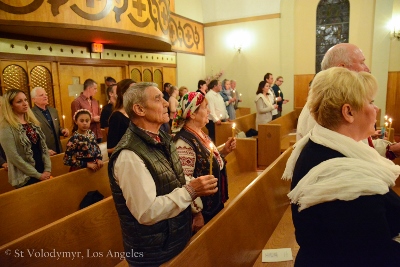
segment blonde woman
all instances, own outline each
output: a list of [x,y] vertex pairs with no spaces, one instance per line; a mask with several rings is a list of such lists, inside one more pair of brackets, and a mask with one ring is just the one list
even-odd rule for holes
[[30,109],[27,97],[23,91],[16,89],[9,89],[3,97],[1,105],[2,114],[0,121],[0,142],[7,156],[8,166],[8,178],[11,185],[17,188],[49,179],[51,174],[51,163],[43,132],[40,128],[39,123]]
[[186,94],[189,92],[187,87],[185,86],[181,86],[179,89],[179,100]]
[[366,72],[356,72],[340,67],[334,67],[318,73],[314,78],[308,98],[307,107],[317,123],[308,134],[298,141],[287,163],[283,178],[292,180],[291,191],[288,195],[291,201],[292,214],[296,238],[300,247],[294,266],[400,266],[400,243],[393,240],[400,232],[400,197],[391,189],[400,173],[400,167],[382,156],[376,151],[361,141],[375,132],[375,125],[378,108],[373,102],[378,92],[378,83],[372,75]]

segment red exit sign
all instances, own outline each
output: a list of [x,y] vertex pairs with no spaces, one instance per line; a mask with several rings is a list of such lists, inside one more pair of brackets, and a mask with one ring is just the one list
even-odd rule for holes
[[104,50],[103,44],[97,43],[92,43],[92,52],[95,53],[102,53]]

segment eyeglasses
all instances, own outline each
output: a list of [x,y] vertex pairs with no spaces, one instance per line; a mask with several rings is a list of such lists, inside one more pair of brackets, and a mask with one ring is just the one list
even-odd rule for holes
[[277,81],[283,83],[283,80],[279,80]]

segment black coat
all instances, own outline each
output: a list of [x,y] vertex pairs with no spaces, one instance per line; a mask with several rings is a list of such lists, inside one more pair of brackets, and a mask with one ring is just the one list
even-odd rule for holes
[[[344,201],[338,200],[327,202],[313,206],[299,212],[297,205],[292,204],[292,213],[296,237],[300,249],[296,258],[295,266],[379,266],[400,266],[400,243],[393,241],[392,238],[400,233],[400,197],[390,189],[385,195],[362,196],[350,201]],[[295,166],[292,183],[292,189],[307,174],[310,169],[328,159],[345,156],[340,153],[331,149],[315,143],[310,140],[306,145],[301,153]]]

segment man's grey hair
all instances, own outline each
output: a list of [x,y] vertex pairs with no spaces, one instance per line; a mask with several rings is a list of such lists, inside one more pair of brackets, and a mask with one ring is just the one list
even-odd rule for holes
[[31,98],[35,98],[37,95],[37,90],[39,89],[43,89],[44,91],[44,88],[40,87],[36,87],[32,89],[30,93]]
[[133,85],[124,93],[123,98],[123,106],[127,114],[130,119],[134,118],[136,115],[133,110],[133,106],[137,104],[142,105],[144,108],[146,105],[147,97],[145,93],[146,88],[150,87],[154,87],[158,88],[158,85],[156,83],[148,82],[140,82],[142,83],[137,83]]
[[323,59],[321,63],[321,70],[325,70],[330,68],[333,67],[340,66],[338,65],[343,64],[346,66],[350,66],[352,61],[351,60],[350,54],[351,50],[350,51],[349,47],[343,46],[338,46],[332,48],[328,50]]

